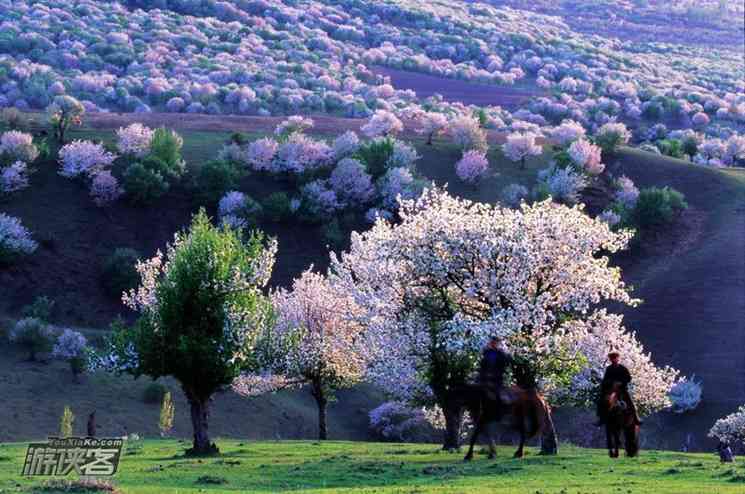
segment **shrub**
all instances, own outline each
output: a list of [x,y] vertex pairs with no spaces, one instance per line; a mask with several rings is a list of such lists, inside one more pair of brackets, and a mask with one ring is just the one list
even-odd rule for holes
[[36,361],[37,355],[41,353],[49,353],[52,349],[54,335],[50,326],[45,322],[36,318],[25,318],[16,322],[9,334],[9,341],[17,344],[21,346],[29,352],[29,360]]
[[672,411],[675,413],[683,413],[694,410],[701,403],[703,389],[702,382],[698,380],[694,376],[690,379],[682,380],[673,385],[669,393],[669,397],[672,404]]
[[369,429],[374,438],[378,440],[398,442],[410,441],[418,437],[421,432],[427,428],[427,422],[424,414],[422,410],[412,408],[401,402],[394,401],[390,401],[382,404],[369,412]]
[[175,412],[175,405],[170,391],[166,391],[163,396],[159,418],[159,428],[161,437],[165,437],[170,432],[173,427]]
[[669,187],[659,188],[653,187],[641,190],[631,217],[635,225],[643,229],[660,226],[668,223],[672,221],[676,213],[682,211],[688,207],[683,194]]
[[234,161],[222,160],[210,160],[201,167],[196,177],[196,185],[199,196],[203,203],[214,203],[224,196],[226,192],[236,188],[240,179],[243,175],[243,170],[239,164]]
[[143,204],[147,204],[159,198],[169,190],[169,184],[160,172],[148,167],[143,162],[137,162],[130,165],[124,173],[124,188],[128,196],[134,203]]
[[661,154],[675,158],[681,159],[685,157],[685,151],[684,147],[680,141],[676,139],[664,139],[656,142],[656,146],[660,151]]
[[537,189],[540,195],[547,193],[557,201],[569,205],[576,204],[579,200],[579,193],[587,186],[587,181],[584,176],[576,172],[571,168],[550,168],[539,173],[539,182],[545,187]]
[[65,406],[62,414],[60,420],[60,437],[64,438],[73,436],[73,426],[75,418],[69,406]]
[[463,181],[470,184],[474,184],[480,180],[486,173],[488,169],[489,163],[484,152],[476,150],[472,150],[464,153],[463,157],[455,164],[456,173],[459,178]]
[[95,174],[91,182],[90,193],[95,204],[100,207],[105,207],[118,199],[124,194],[124,190],[120,187],[117,179],[107,170],[103,170]]
[[273,222],[282,222],[288,220],[292,215],[291,200],[285,192],[274,192],[266,197],[262,203],[264,217]]
[[143,392],[142,399],[144,403],[149,404],[159,404],[161,403],[166,392],[168,392],[168,388],[164,385],[160,383],[156,382],[150,382],[146,387]]
[[394,140],[390,138],[376,138],[360,146],[355,156],[355,158],[364,164],[367,171],[373,178],[377,178],[383,175],[387,172],[389,165],[389,159],[393,156],[395,144]]
[[24,318],[34,318],[47,323],[51,322],[53,312],[55,305],[54,301],[45,296],[40,296],[35,298],[33,302],[23,308],[21,312]]
[[181,154],[183,139],[175,131],[160,127],[153,132],[150,147],[150,154],[160,160],[165,164],[167,172],[167,176],[174,178],[180,178],[183,174],[185,170],[185,164],[182,159]]
[[24,255],[30,255],[37,249],[38,245],[31,237],[30,231],[22,225],[19,219],[8,215],[4,213],[0,213],[0,265],[9,263]]
[[101,277],[101,283],[106,293],[113,297],[120,298],[124,292],[128,291],[136,287],[140,280],[140,278],[135,266],[140,257],[139,253],[135,250],[130,248],[117,248],[105,261],[103,265]]
[[602,125],[595,136],[595,144],[599,145],[604,153],[611,153],[615,151],[618,146],[627,144],[631,138],[631,134],[623,123],[617,123],[613,122]]

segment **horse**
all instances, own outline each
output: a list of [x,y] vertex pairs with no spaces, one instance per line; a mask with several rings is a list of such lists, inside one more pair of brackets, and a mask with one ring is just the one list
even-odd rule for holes
[[624,445],[627,457],[634,457],[638,455],[640,447],[639,444],[639,433],[640,429],[639,425],[635,423],[635,415],[632,408],[623,399],[623,392],[621,384],[617,382],[613,384],[609,393],[604,397],[606,410],[606,434],[607,446],[610,458],[619,458],[619,452],[621,431],[623,431],[624,437]]
[[454,392],[456,400],[460,401],[469,413],[475,425],[470,440],[469,449],[463,461],[472,461],[474,445],[480,433],[485,429],[489,439],[490,447],[489,459],[493,459],[496,455],[496,446],[491,433],[487,426],[500,421],[504,415],[508,414],[511,419],[511,427],[520,433],[520,444],[513,457],[521,459],[524,455],[524,446],[526,441],[541,432],[547,416],[550,412],[547,403],[534,389],[524,389],[514,385],[500,392],[500,400],[490,398],[482,386],[473,384],[466,384]]

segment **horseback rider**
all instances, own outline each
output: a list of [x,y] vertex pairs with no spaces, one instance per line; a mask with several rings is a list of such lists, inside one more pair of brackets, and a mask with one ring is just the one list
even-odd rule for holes
[[608,412],[606,402],[606,398],[611,391],[615,383],[621,384],[620,394],[620,398],[627,404],[634,416],[635,425],[641,425],[637,410],[632,400],[628,389],[628,385],[632,379],[631,375],[628,369],[620,363],[620,352],[616,350],[611,350],[608,355],[611,363],[606,369],[604,375],[601,385],[600,394],[597,404],[597,411],[598,419],[597,426],[602,426],[606,421]]
[[512,359],[502,348],[502,342],[498,336],[492,334],[487,345],[482,354],[479,370],[479,381],[483,388],[488,399],[496,401],[501,401],[500,396],[504,383],[504,375],[507,367],[512,365]]

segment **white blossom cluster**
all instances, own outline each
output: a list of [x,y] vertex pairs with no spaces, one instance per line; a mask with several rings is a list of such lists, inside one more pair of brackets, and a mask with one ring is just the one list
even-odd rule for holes
[[732,444],[732,443],[745,441],[745,404],[735,412],[717,420],[708,433],[709,437],[719,440],[720,442]]
[[22,225],[20,219],[8,215],[4,213],[0,213],[0,261],[20,255],[27,255],[31,254],[36,250],[38,246],[37,242],[32,239],[30,231]]

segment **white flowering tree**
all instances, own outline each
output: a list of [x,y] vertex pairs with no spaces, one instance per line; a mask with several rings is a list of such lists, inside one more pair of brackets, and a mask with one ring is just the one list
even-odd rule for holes
[[[369,232],[352,234],[351,251],[331,256],[331,281],[352,295],[362,310],[368,344],[374,355],[369,376],[397,399],[442,408],[446,424],[444,448],[458,448],[462,411],[451,390],[467,381],[474,371],[480,350],[491,333],[504,336],[517,363],[513,372],[516,383],[526,387],[537,387],[553,396],[574,384],[573,380],[588,364],[577,339],[566,337],[571,328],[611,317],[596,308],[603,300],[635,305],[621,277],[620,269],[611,267],[606,255],[627,247],[630,232],[613,232],[606,225],[587,216],[580,207],[569,208],[546,201],[514,210],[458,199],[439,189],[429,189],[416,201],[401,201],[401,222],[394,225],[380,218]],[[669,389],[660,389],[661,401],[648,400],[647,392],[635,393],[642,410],[658,409]],[[620,325],[605,332],[603,343],[615,342],[625,334]],[[548,453],[556,450],[550,433],[543,444]],[[650,386],[666,387],[669,380],[650,380]]]
[[213,226],[203,210],[195,216],[189,231],[177,234],[164,255],[159,252],[155,257],[136,266],[141,278],[141,285],[124,296],[123,302],[141,315],[133,327],[120,327],[111,338],[111,353],[105,361],[112,370],[153,377],[172,376],[179,381],[189,403],[194,436],[191,454],[206,454],[217,451],[208,434],[208,407],[212,394],[231,383],[242,371],[253,368],[256,361],[255,350],[257,343],[271,326],[272,313],[270,301],[261,293],[271,274],[277,247],[276,241],[265,242],[261,234],[255,234],[245,243],[240,232],[224,225],[219,229]]
[[731,414],[717,420],[709,431],[708,437],[716,439],[722,444],[729,445],[738,442],[745,442],[745,405],[739,407],[737,411]]
[[[271,295],[278,319],[270,341],[267,345],[267,376],[280,377],[274,380],[277,387],[308,385],[318,408],[318,420],[319,440],[325,440],[328,436],[326,405],[333,399],[336,390],[356,384],[365,376],[367,354],[362,337],[363,326],[357,319],[361,314],[352,297],[339,291],[322,275],[308,270],[293,282],[292,290],[279,289]],[[234,388],[239,392],[253,387],[238,380]],[[249,383],[255,376],[248,376]]]
[[55,97],[53,101],[47,108],[48,119],[53,128],[54,136],[60,143],[64,143],[67,130],[72,126],[78,126],[82,124],[82,119],[85,112],[85,108],[78,100],[71,96],[67,95],[60,95]]
[[403,131],[403,124],[399,118],[394,114],[386,110],[378,110],[370,119],[366,124],[361,127],[361,131],[367,136],[371,138],[380,137],[394,136]]

